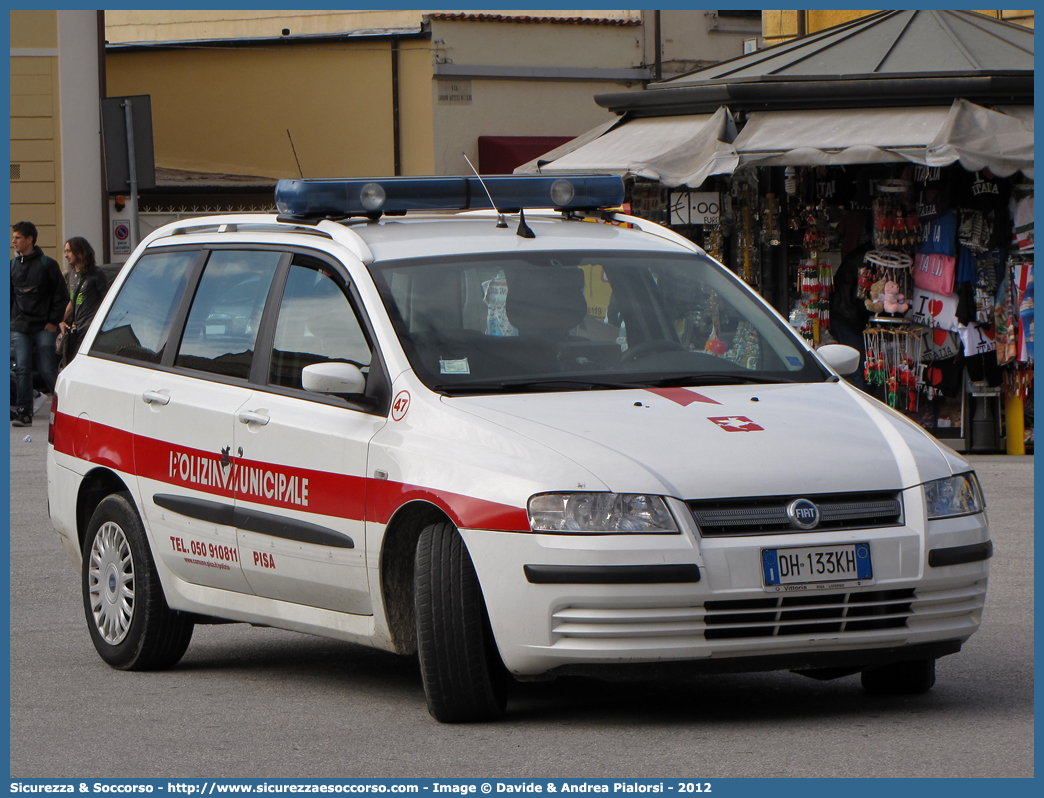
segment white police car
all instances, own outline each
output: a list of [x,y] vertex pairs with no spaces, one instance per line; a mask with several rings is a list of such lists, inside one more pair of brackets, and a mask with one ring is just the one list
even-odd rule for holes
[[[769,306],[696,246],[656,224],[604,210],[623,200],[619,177],[535,177],[281,181],[276,198],[281,213],[182,220],[143,240],[107,297],[77,357],[59,378],[49,434],[49,505],[61,542],[81,573],[89,632],[102,658],[117,669],[172,667],[187,649],[194,625],[220,619],[276,626],[419,656],[430,713],[440,721],[483,720],[504,711],[507,680],[670,664],[686,672],[792,669],[821,679],[858,672],[871,691],[922,692],[933,685],[936,658],[958,651],[980,624],[992,546],[979,485],[967,462],[900,415],[856,390],[837,375],[854,368],[853,349],[826,346],[815,355]],[[496,204],[499,211],[447,214]]]

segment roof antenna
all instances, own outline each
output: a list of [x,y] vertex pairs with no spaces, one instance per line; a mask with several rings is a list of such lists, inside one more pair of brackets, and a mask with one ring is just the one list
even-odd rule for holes
[[535,238],[535,235],[525,222],[524,213],[524,208],[520,207],[519,211],[520,215],[520,222],[516,233],[519,237],[528,238]]
[[507,224],[503,214],[497,206],[492,197],[487,187],[482,178],[466,154],[462,152],[464,158],[476,176],[490,201],[491,204],[498,214],[497,228],[507,228]]
[[289,129],[286,130],[293,152],[297,165],[301,179],[303,179],[303,172],[301,168],[294,144]]

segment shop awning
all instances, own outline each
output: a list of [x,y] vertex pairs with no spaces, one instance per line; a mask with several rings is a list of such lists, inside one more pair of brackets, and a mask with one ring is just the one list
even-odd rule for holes
[[944,166],[960,161],[963,167],[973,172],[988,166],[998,176],[1006,176],[1020,170],[1031,177],[1033,164],[1033,129],[1018,117],[994,111],[958,98],[950,107],[861,108],[754,112],[733,143],[741,164],[771,165],[833,165],[908,161],[933,166]]
[[1034,150],[1032,108],[1028,108],[1028,121],[1024,111],[1013,114],[999,112],[961,100],[956,99],[940,132],[927,148],[926,161],[930,166],[940,166],[959,161],[966,170],[975,171],[987,168],[997,176],[1006,177],[1020,170],[1029,178],[1033,179]]
[[605,127],[605,132],[592,136],[593,130],[583,137],[585,141],[572,148],[566,145],[516,169],[515,173],[556,172],[604,172],[635,175],[655,179],[671,187],[683,185],[698,186],[710,175],[732,173],[740,161],[730,143],[735,136],[735,124],[727,108],[721,107],[713,114],[686,115],[638,119]]
[[919,108],[883,108],[752,112],[734,144],[742,164],[755,164],[759,166],[790,165],[835,165],[908,161],[923,162],[926,145],[935,138],[945,122],[950,109],[945,107],[923,107]]
[[1031,180],[1033,175],[1033,132],[1032,107],[1008,106],[994,111],[959,98],[950,106],[753,111],[737,136],[731,112],[723,106],[713,114],[667,116],[610,122],[516,169],[516,173],[555,172],[604,172],[635,175],[658,180],[668,186],[699,187],[708,176],[733,173],[738,166],[837,165],[902,162],[942,166],[958,162],[971,172],[987,167],[1000,177],[1020,170]]

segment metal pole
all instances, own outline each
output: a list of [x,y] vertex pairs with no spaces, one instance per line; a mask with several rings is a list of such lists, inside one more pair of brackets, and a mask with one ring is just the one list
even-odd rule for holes
[[133,252],[140,240],[138,212],[136,161],[134,145],[134,138],[132,102],[129,98],[122,103],[125,113],[128,158],[129,164],[129,200],[128,204],[131,218],[131,249]]
[[[101,245],[102,263],[111,263],[111,222],[109,206],[109,196],[106,171],[104,136],[99,135],[99,156],[101,193],[99,199],[102,212]],[[97,13],[97,54],[99,78],[99,118],[98,122],[99,128],[103,127],[101,110],[102,102],[107,96],[106,86],[105,51],[105,12],[100,9]]]
[[399,69],[400,51],[398,38],[393,38],[391,44],[392,116],[393,138],[392,143],[394,176],[402,175],[402,159],[400,105],[400,90]]
[[661,13],[658,9],[654,11],[654,33],[655,45],[654,68],[654,80],[659,82],[662,78],[661,26]]

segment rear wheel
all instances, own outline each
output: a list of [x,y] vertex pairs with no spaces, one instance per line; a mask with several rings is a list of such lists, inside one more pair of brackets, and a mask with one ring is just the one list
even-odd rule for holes
[[176,664],[186,651],[192,636],[193,624],[186,614],[170,609],[165,600],[141,520],[128,495],[120,493],[108,496],[97,507],[90,522],[84,545],[82,575],[82,591],[84,608],[89,630],[96,649],[103,660],[113,667],[126,670],[162,669]]
[[446,723],[490,720],[500,716],[505,709],[508,675],[499,658],[474,567],[463,541],[454,525],[447,522],[430,525],[423,530],[417,545],[415,576],[415,602],[419,659],[429,712],[437,720]]
[[909,695],[922,694],[931,689],[935,682],[935,658],[894,663],[866,670],[861,673],[861,682],[864,689],[873,694],[889,695]]

